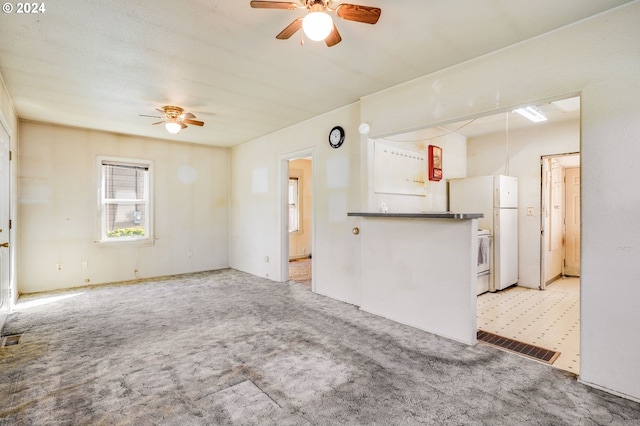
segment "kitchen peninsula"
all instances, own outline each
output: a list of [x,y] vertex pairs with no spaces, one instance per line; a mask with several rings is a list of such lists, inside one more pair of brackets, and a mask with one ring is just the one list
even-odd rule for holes
[[476,344],[477,312],[476,278],[477,272],[477,220],[483,214],[442,212],[438,213],[348,213],[348,216],[361,217],[358,236],[361,242],[361,309],[374,314],[439,335],[469,344]]

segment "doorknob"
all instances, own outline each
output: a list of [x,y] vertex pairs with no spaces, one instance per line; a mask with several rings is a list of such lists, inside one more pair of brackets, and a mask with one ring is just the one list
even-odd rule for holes
[[352,232],[354,235],[358,235],[360,231],[358,227],[354,227],[352,230]]
[[0,247],[3,247],[8,248],[9,247],[9,243],[7,242],[0,244]]

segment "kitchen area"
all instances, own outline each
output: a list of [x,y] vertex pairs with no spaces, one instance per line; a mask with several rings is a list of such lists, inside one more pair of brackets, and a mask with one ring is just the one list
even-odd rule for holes
[[[546,214],[553,213],[551,206],[545,213],[541,197],[541,156],[579,152],[579,98],[570,98],[567,102],[547,103],[538,107],[552,118],[546,123],[520,124],[512,111],[443,126],[367,141],[367,181],[366,213],[349,213],[361,217],[358,236],[361,240],[362,300],[361,309],[440,335],[470,344],[475,344],[478,330],[486,325],[481,300],[518,290],[540,289],[541,269],[544,253],[541,225]],[[567,337],[563,331],[556,339],[572,339],[574,343],[569,367],[559,367],[575,373],[579,362],[579,340]],[[543,309],[525,325],[531,331],[556,314]],[[434,146],[440,149],[441,176],[433,175],[431,152]],[[579,321],[566,325],[579,338]],[[546,288],[566,290],[560,279]],[[579,313],[579,300],[565,308]],[[514,336],[527,336],[527,330],[514,331]],[[502,309],[517,313],[518,308],[511,306]],[[538,305],[526,309],[536,311]],[[552,294],[538,291],[530,293]]]

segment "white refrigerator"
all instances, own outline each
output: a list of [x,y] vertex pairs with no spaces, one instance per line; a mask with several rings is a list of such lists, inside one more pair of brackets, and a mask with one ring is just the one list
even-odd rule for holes
[[449,211],[456,213],[481,213],[485,216],[478,220],[478,228],[489,230],[492,237],[492,248],[489,291],[501,290],[518,282],[518,178],[509,176],[498,175],[496,176],[482,176],[459,179],[450,179],[449,184]]

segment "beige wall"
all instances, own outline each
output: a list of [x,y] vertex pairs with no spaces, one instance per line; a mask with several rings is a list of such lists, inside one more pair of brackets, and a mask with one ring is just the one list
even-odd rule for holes
[[[22,122],[20,126],[20,169],[18,207],[19,249],[17,255],[20,292],[34,292],[86,285],[111,282],[228,267],[228,221],[229,155],[227,149],[135,137],[50,125]],[[155,244],[151,246],[112,247],[96,244],[97,192],[96,159],[98,155],[146,159],[154,161]],[[195,174],[195,180],[183,179],[186,168]],[[56,264],[62,264],[62,270],[57,271]]]

